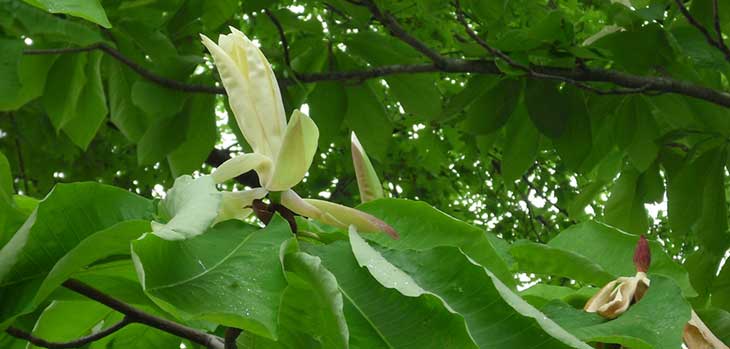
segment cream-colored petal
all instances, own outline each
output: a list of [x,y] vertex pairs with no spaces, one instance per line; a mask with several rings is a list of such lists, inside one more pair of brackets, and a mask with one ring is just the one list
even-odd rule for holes
[[271,157],[272,153],[269,146],[264,140],[265,129],[261,124],[255,107],[251,100],[252,96],[251,86],[248,76],[248,63],[244,56],[245,50],[236,46],[230,35],[221,35],[219,39],[220,46],[207,37],[201,34],[202,41],[211,54],[228,96],[228,101],[244,137],[254,151]]
[[308,203],[316,207],[322,211],[327,212],[341,222],[345,223],[347,226],[354,225],[359,232],[383,232],[395,239],[399,238],[397,232],[389,225],[383,221],[367,213],[349,207],[326,201],[314,199],[303,199]]
[[631,303],[638,283],[638,279],[632,278],[620,278],[619,284],[611,294],[612,298],[609,302],[599,307],[598,312],[600,315],[606,318],[611,319],[615,318],[622,314],[627,310]]
[[267,157],[257,153],[249,153],[234,157],[226,161],[214,170],[212,177],[216,183],[222,183],[230,179],[238,176],[251,170],[255,170],[259,176],[261,182],[263,183],[270,176],[271,160]]
[[690,320],[684,328],[683,339],[688,349],[729,349],[727,345],[720,341],[704,323],[694,311],[692,311]]
[[382,185],[365,151],[354,132],[351,133],[351,153],[361,199],[362,203],[384,197]]
[[304,177],[310,166],[316,152],[319,133],[317,126],[311,118],[295,109],[287,127],[282,145],[276,158],[272,174],[269,181],[264,183],[264,187],[271,191],[286,191],[300,182]]
[[[238,50],[239,61],[246,60],[247,78],[250,88],[250,102],[255,110],[258,123],[264,130],[265,137],[264,141],[268,146],[268,152],[264,154],[273,158],[278,152],[283,138],[286,125],[286,117],[276,77],[269,63],[259,48],[240,31],[233,27],[229,27],[232,33],[227,36]],[[247,115],[237,116],[237,121],[239,117],[247,118]]]
[[617,280],[613,280],[600,289],[596,294],[587,301],[583,309],[588,312],[597,312],[600,307],[605,304],[609,302],[612,296],[611,296],[618,282]]
[[342,228],[347,228],[348,225],[338,220],[334,217],[302,199],[297,193],[292,190],[287,190],[281,194],[281,204],[295,213],[307,217],[314,219],[326,224]]
[[254,189],[235,192],[222,192],[222,205],[219,211],[218,216],[213,224],[230,219],[236,219],[243,220],[252,213],[251,205],[253,200],[262,198],[266,196],[268,192],[262,188],[254,188]]

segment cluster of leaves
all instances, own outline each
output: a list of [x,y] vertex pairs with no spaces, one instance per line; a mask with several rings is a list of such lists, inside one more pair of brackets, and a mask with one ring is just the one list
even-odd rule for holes
[[[0,320],[51,339],[68,340],[114,322],[121,314],[56,287],[71,275],[144,310],[208,331],[220,325],[244,328],[243,343],[298,346],[313,341],[332,347],[347,341],[354,347],[421,345],[507,347],[581,347],[585,341],[617,343],[630,347],[677,347],[689,301],[716,333],[730,333],[730,266],[721,267],[730,245],[727,218],[727,144],[730,122],[723,104],[657,89],[616,90],[624,86],[608,77],[587,77],[589,85],[549,75],[599,70],[663,81],[667,79],[727,94],[730,62],[697,26],[723,42],[730,25],[730,2],[709,0],[557,1],[461,1],[468,22],[491,48],[509,55],[501,59],[469,36],[453,4],[432,0],[377,1],[99,0],[80,1],[0,0],[0,148],[8,160],[2,161],[0,229]],[[424,205],[392,199],[362,206],[398,229],[405,239],[394,243],[378,237],[366,242],[301,221],[322,240],[292,240],[285,225],[275,222],[263,230],[242,223],[224,222],[199,238],[174,244],[149,236],[128,244],[147,231],[157,211],[148,198],[182,174],[208,171],[220,156],[250,150],[227,111],[214,71],[198,39],[198,32],[214,37],[231,24],[257,40],[278,73],[287,110],[307,105],[321,132],[318,160],[297,190],[304,196],[324,195],[350,206],[359,200],[348,150],[349,129],[357,132],[391,196],[423,200],[465,222],[451,219]],[[620,321],[607,322],[572,309],[606,280],[629,273],[632,238],[595,220],[633,234],[647,233],[664,244],[652,246],[657,259],[652,267],[652,292]],[[135,347],[180,342],[175,336],[135,324],[93,345]],[[440,69],[438,64],[416,75],[407,69],[432,63],[411,41],[415,40],[447,59],[482,63],[476,71]],[[541,283],[517,295],[512,274],[518,272],[535,274]],[[385,66],[402,73],[340,77],[339,72],[371,72]],[[68,309],[85,309],[77,324],[62,328]],[[650,218],[646,204],[666,203],[666,212]],[[405,40],[382,20],[393,18],[412,40]],[[143,197],[100,184],[54,184],[89,180],[124,188]],[[501,343],[485,342],[487,337],[520,332]],[[6,335],[2,342],[26,345]],[[666,308],[666,319],[650,315]],[[487,236],[464,221],[488,230]],[[130,337],[150,343],[128,343]],[[470,308],[488,309],[471,315]]]

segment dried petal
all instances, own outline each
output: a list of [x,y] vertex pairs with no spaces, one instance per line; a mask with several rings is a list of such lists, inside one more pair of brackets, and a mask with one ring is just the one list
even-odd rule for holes
[[643,272],[639,272],[633,277],[621,277],[616,280],[610,282],[606,285],[585,304],[584,310],[588,312],[595,312],[604,317],[610,319],[616,318],[625,312],[634,303],[641,299],[650,285],[650,281]]
[[688,349],[729,349],[728,346],[721,342],[704,323],[694,311],[692,311],[690,320],[684,328],[683,339]]

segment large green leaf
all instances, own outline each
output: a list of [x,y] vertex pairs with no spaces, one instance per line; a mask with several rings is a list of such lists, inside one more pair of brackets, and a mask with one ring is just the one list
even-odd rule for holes
[[367,238],[383,246],[399,250],[413,249],[418,250],[425,250],[440,246],[452,246],[461,248],[465,254],[489,270],[507,285],[513,288],[514,279],[506,264],[487,237],[487,232],[452,217],[423,202],[393,199],[380,199],[360,205],[359,209],[372,214],[389,224],[400,234],[400,239],[394,240],[382,234],[368,234]]
[[[74,340],[92,333],[97,326],[114,311],[103,304],[91,301],[53,301],[42,313],[34,327],[32,334],[36,337],[55,342],[64,342]],[[32,349],[43,348],[29,344],[27,348]]]
[[67,14],[85,19],[107,28],[111,28],[111,25],[99,0],[24,0],[25,2],[52,13]]
[[[471,336],[480,348],[516,348],[520,347],[561,348],[589,348],[586,344],[581,342],[554,323],[515,294],[490,272],[472,262],[455,247],[438,247],[423,251],[402,251],[381,249],[369,246],[356,232],[350,232],[350,241],[354,255],[361,267],[366,267],[372,276],[386,288],[393,289],[408,297],[421,297],[427,295],[436,296],[448,310],[460,315],[466,323]],[[512,332],[512,337],[503,335]]]
[[273,339],[277,339],[277,321],[281,297],[287,285],[279,258],[279,249],[283,242],[291,238],[289,224],[277,215],[266,228],[260,229],[237,220],[233,220],[220,223],[203,234],[187,240],[166,241],[150,233],[132,243],[132,251],[139,277],[147,294],[163,309],[183,319],[201,319],[239,328]]
[[[615,277],[635,275],[636,271],[633,261],[633,254],[639,237],[598,222],[588,221],[573,226],[563,231],[549,242],[548,246],[562,249],[584,257],[600,266]],[[663,251],[662,247],[658,242],[650,241],[651,261],[650,272],[667,276],[673,279],[681,289],[683,294],[688,297],[694,297],[696,293],[690,284],[687,272]]]
[[363,84],[359,86],[349,87],[346,89],[347,99],[347,111],[345,117],[345,121],[351,130],[355,131],[369,155],[378,160],[384,159],[389,147],[389,142],[392,137],[392,125],[388,117],[382,104],[367,84]]
[[0,110],[5,109],[5,106],[12,103],[17,93],[21,88],[21,83],[19,71],[20,62],[22,56],[23,42],[19,40],[12,40],[0,38],[0,49],[5,53],[0,58]]
[[[150,219],[153,211],[151,201],[120,189],[91,182],[92,183],[59,184],[39,205],[27,221],[0,252],[0,319],[2,327],[18,315],[30,312],[53,289],[79,268],[95,260],[109,255],[126,253],[128,241],[138,236],[147,224],[143,222],[120,223],[135,219]],[[101,245],[109,250],[98,249]]]
[[62,126],[64,131],[74,143],[82,149],[86,149],[104,120],[108,111],[106,97],[104,92],[100,70],[101,60],[103,54],[100,52],[89,53],[89,58],[85,68],[85,73],[86,81],[80,92],[73,116],[66,121]]
[[534,243],[526,240],[522,240],[512,244],[509,252],[516,259],[519,271],[566,277],[582,282],[598,286],[602,286],[616,277],[607,272],[599,265],[584,256],[559,248],[543,244]]
[[506,183],[512,183],[523,175],[534,162],[539,150],[540,139],[540,135],[530,119],[524,104],[519,104],[506,125],[506,137],[503,151],[502,164],[502,174]]
[[559,301],[554,301],[543,306],[541,310],[547,315],[582,340],[589,342],[614,343],[620,344],[630,348],[643,349],[666,348],[680,348],[682,344],[682,337],[683,329],[690,317],[691,308],[682,296],[679,288],[671,279],[655,274],[650,274],[651,286],[640,301],[634,304],[624,313],[616,319],[608,321],[596,314],[584,312]]
[[724,310],[711,308],[712,309],[698,310],[696,312],[701,319],[712,331],[720,340],[727,344],[730,343],[730,312]]
[[320,257],[325,267],[335,275],[344,299],[344,310],[350,333],[350,347],[357,348],[422,348],[427,347],[450,348],[475,348],[461,317],[448,311],[437,297],[430,295],[424,295],[416,298],[404,296],[398,291],[382,287],[367,271],[359,266],[347,242],[338,242],[325,246],[303,245],[302,247],[309,253]]
[[517,107],[523,85],[522,81],[514,79],[502,79],[497,85],[491,88],[472,103],[466,111],[466,117],[463,127],[468,133],[483,134],[488,134],[497,130],[504,126]]
[[189,98],[181,115],[178,116],[179,121],[183,126],[178,131],[185,130],[185,139],[180,146],[170,153],[167,157],[171,170],[173,176],[179,176],[185,174],[189,174],[201,167],[214,147],[218,136],[218,131],[216,126],[215,103],[215,97],[206,95],[198,94]]
[[611,192],[609,199],[605,205],[604,219],[608,223],[618,228],[634,234],[642,234],[648,230],[649,223],[649,219],[639,187],[641,175],[634,169],[629,167],[624,169],[619,178],[613,186]]
[[328,149],[334,138],[340,134],[340,130],[347,110],[347,96],[345,89],[341,83],[333,82],[319,82],[309,96],[307,101],[310,108],[310,115],[317,125],[320,133],[319,139],[319,148],[322,150]]
[[[287,271],[287,278],[289,285],[284,293],[281,310],[279,314],[279,325],[287,328],[281,332],[301,332],[318,341],[324,348],[348,348],[349,342],[349,332],[343,309],[343,297],[341,293],[335,276],[323,266],[319,258],[300,252],[287,254],[284,258],[284,264]],[[296,334],[290,334],[292,338]],[[281,338],[282,343],[285,338]],[[282,337],[286,334],[281,333]]]

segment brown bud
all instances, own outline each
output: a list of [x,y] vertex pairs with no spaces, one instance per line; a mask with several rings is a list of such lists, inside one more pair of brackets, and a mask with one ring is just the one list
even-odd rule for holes
[[635,252],[633,257],[633,261],[636,268],[637,272],[642,272],[646,273],[648,271],[651,261],[651,256],[648,242],[644,236],[645,235],[641,235],[636,247]]

